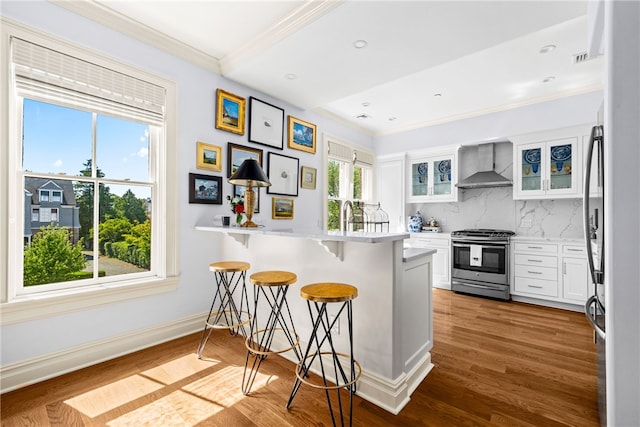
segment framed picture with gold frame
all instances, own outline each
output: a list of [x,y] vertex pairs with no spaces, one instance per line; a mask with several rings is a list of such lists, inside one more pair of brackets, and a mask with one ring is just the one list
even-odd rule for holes
[[272,200],[272,219],[293,219],[294,215],[294,199],[290,198],[281,198],[273,197]]
[[219,129],[238,134],[244,135],[245,129],[245,119],[246,99],[221,89],[217,89],[217,101],[215,127]]
[[301,169],[300,183],[300,187],[306,189],[311,189],[316,190],[316,183],[317,169],[312,167],[306,166],[302,166]]
[[314,154],[316,153],[316,136],[317,130],[316,125],[288,115],[288,147],[294,149]]
[[221,172],[222,170],[222,148],[218,146],[198,141],[197,143],[196,166],[199,169]]

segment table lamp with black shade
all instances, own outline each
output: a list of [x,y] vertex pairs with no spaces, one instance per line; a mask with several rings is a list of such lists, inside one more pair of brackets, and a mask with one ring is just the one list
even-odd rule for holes
[[256,196],[253,187],[267,187],[272,185],[257,160],[249,158],[244,160],[235,172],[231,176],[227,181],[232,184],[246,187],[244,197],[246,220],[240,227],[255,227],[259,226],[252,221]]

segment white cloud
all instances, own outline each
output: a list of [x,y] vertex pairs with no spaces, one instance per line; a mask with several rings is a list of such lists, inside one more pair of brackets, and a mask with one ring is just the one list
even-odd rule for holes
[[62,166],[62,162],[63,163],[61,159],[59,159],[54,162],[54,166],[58,168]]
[[148,149],[147,147],[143,147],[138,150],[137,155],[139,157],[147,157],[148,155]]

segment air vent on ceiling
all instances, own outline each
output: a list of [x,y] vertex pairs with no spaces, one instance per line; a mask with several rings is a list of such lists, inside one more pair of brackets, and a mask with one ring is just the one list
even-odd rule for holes
[[589,60],[589,57],[588,52],[584,51],[573,55],[573,63],[576,64],[584,62]]
[[372,117],[368,115],[363,113],[364,114],[360,114],[356,116],[355,117],[355,118],[360,119],[367,119]]

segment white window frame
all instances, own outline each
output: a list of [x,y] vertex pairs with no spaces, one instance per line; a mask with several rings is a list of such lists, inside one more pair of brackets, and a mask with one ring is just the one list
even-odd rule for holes
[[[151,74],[33,29],[0,16],[1,21],[0,60],[0,92],[7,95],[0,100],[0,138],[11,143],[0,145],[0,228],[6,237],[0,240],[0,325],[8,324],[67,313],[116,302],[174,291],[179,283],[178,213],[176,116],[176,83]],[[39,294],[35,297],[30,295],[17,296],[11,293],[17,283],[22,283],[22,251],[24,223],[24,193],[18,191],[21,187],[17,172],[21,166],[18,138],[21,113],[15,94],[13,77],[10,65],[10,39],[12,35],[148,82],[165,88],[166,96],[163,130],[159,136],[160,143],[151,165],[151,173],[157,177],[157,184],[160,191],[153,195],[153,217],[163,221],[152,221],[152,259],[157,260],[154,264],[155,274],[151,277],[119,280],[80,288],[57,290]]]
[[[357,165],[369,169],[366,179],[367,188],[362,190],[363,198],[360,200],[366,203],[373,203],[373,199],[375,178],[375,153],[372,149],[339,139],[329,134],[324,133],[323,136],[324,147],[322,165],[323,163],[323,225],[326,231],[328,227],[328,164],[330,160],[336,160],[346,163],[347,169],[345,172],[347,179],[340,182],[341,187],[340,192],[348,196],[345,198],[339,197],[334,200],[339,200],[341,209],[344,201],[353,199],[348,197],[353,194],[354,183],[353,178],[354,166]],[[348,149],[350,153],[342,156],[333,156],[329,154],[329,150],[330,142],[341,145]],[[369,160],[365,163],[358,161],[358,155]]]

